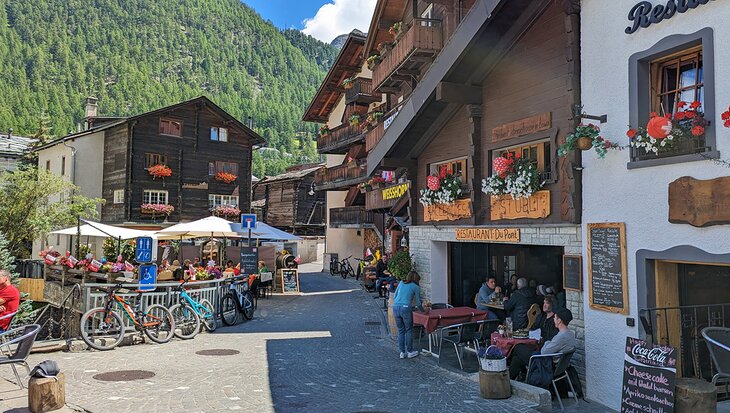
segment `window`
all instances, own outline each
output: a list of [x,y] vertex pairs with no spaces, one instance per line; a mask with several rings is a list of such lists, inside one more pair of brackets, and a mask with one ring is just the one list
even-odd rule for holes
[[46,170],[49,171],[51,170],[51,162],[52,161],[48,160],[46,162]]
[[117,189],[119,190],[114,190],[113,195],[113,203],[116,204],[123,204],[124,202],[124,190],[122,189]]
[[[430,3],[427,8],[422,12],[420,17],[423,19],[427,19],[428,20],[433,19],[433,3]],[[421,21],[420,23],[422,26],[429,27],[433,26],[433,22],[427,21]]]
[[215,164],[215,173],[224,172],[232,174],[238,176],[238,164],[233,162],[228,162],[216,161]]
[[168,192],[163,190],[144,190],[143,197],[143,203],[148,204],[168,204]]
[[65,156],[62,156],[61,163],[61,176],[65,176],[66,170],[66,160]]
[[167,159],[166,155],[159,154],[155,153],[145,153],[145,168],[148,168],[154,165],[158,165],[159,164],[163,165],[167,165]]
[[429,176],[434,174],[439,175],[443,173],[453,175],[459,179],[464,184],[468,183],[467,164],[467,158],[458,158],[429,165]]
[[238,196],[230,195],[223,195],[209,194],[209,207],[212,208],[220,206],[225,206],[238,207]]
[[520,146],[502,149],[495,151],[495,156],[502,156],[511,153],[514,155],[518,153],[520,154],[522,158],[531,160],[536,165],[537,169],[541,174],[541,178],[547,181],[551,180],[551,155],[550,142],[546,140],[547,141],[533,142]]
[[227,128],[217,127],[211,127],[210,130],[210,139],[213,141],[217,141],[226,142],[228,141],[227,136]]
[[159,133],[165,135],[175,136],[180,137],[182,136],[182,122],[174,120],[162,118],[161,117],[159,127]]
[[696,47],[665,58],[654,61],[651,65],[652,81],[652,111],[660,113],[673,114],[676,110],[676,102],[681,101],[688,102],[699,101],[704,104],[704,92],[702,58],[702,47]]
[[208,175],[211,176],[215,175],[216,172],[215,167],[215,163],[213,162],[209,162],[208,167]]

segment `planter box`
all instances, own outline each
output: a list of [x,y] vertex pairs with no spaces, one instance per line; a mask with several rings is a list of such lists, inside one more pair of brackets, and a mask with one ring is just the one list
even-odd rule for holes
[[490,196],[490,220],[514,219],[525,218],[540,219],[548,217],[551,213],[550,204],[550,190],[542,190],[535,193],[530,198],[513,199],[510,195]]
[[424,221],[452,221],[471,217],[471,199],[461,199],[449,204],[435,204],[424,207]]

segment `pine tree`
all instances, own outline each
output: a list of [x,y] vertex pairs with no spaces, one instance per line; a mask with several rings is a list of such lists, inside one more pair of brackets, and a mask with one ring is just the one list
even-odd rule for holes
[[[17,288],[20,282],[20,276],[16,271],[15,258],[11,254],[8,248],[8,241],[4,234],[0,231],[0,268],[9,271],[11,275],[11,282]],[[29,322],[32,315],[32,301],[26,299],[28,295],[27,293],[21,293],[21,301],[17,313],[13,319],[13,324],[17,325]]]

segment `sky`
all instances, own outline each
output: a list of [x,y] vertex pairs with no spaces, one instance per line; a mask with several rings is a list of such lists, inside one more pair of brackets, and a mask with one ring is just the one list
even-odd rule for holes
[[356,28],[362,31],[367,32],[375,5],[376,0],[241,0],[260,13],[265,20],[271,20],[276,27],[283,28],[292,28],[300,30],[324,42],[328,43],[341,34],[345,34]]

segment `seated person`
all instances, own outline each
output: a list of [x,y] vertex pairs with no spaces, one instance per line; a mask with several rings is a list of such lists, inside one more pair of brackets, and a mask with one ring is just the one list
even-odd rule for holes
[[378,291],[379,297],[382,297],[384,292],[382,287],[384,283],[388,283],[392,282],[397,279],[388,272],[387,267],[389,256],[387,253],[384,253],[382,257],[378,262],[375,269],[376,271],[376,290]]
[[520,374],[525,373],[529,363],[530,357],[534,354],[548,354],[565,353],[575,350],[577,344],[574,332],[568,328],[568,326],[573,317],[571,311],[563,308],[556,311],[553,317],[555,327],[558,329],[558,333],[554,336],[552,340],[546,342],[539,352],[534,351],[534,347],[526,344],[519,344],[514,347],[511,354],[511,359],[509,369],[511,379],[517,379]]
[[[18,310],[20,298],[20,293],[18,289],[11,284],[11,275],[9,271],[5,270],[0,270],[0,317],[6,316],[15,312]],[[12,317],[8,317],[0,320],[0,331],[7,331],[12,320]]]
[[532,328],[533,332],[535,330],[540,329],[541,339],[542,342],[550,341],[557,335],[559,331],[554,323],[554,310],[557,307],[556,302],[554,297],[549,295],[544,297],[544,300],[542,306],[542,311],[538,316]]
[[259,261],[258,264],[258,273],[260,274],[266,272],[270,272],[265,262],[263,261]]
[[528,322],[527,314],[530,308],[535,302],[535,294],[534,289],[530,289],[527,279],[522,277],[517,280],[517,285],[518,289],[514,292],[504,304],[504,309],[509,312],[513,325],[513,330],[526,329]]
[[492,299],[497,296],[495,294],[501,293],[501,288],[497,285],[495,276],[490,275],[487,278],[486,282],[482,284],[477,295],[476,305],[479,310],[487,311],[487,319],[499,319],[495,312],[493,312],[491,308],[485,305],[493,301]]

